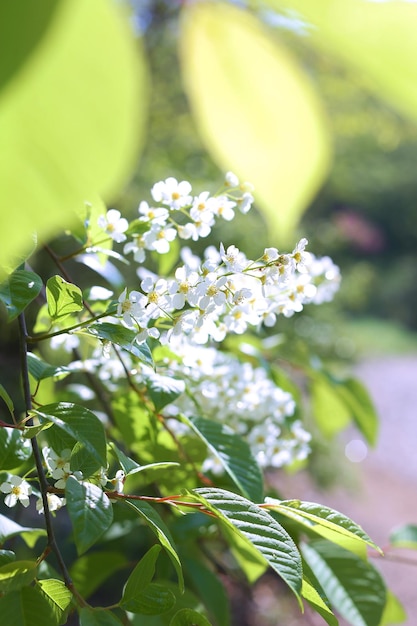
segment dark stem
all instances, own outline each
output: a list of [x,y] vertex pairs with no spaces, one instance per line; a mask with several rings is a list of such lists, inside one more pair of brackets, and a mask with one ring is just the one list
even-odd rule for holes
[[[56,541],[52,521],[52,517],[49,508],[47,496],[49,486],[45,474],[42,461],[42,457],[36,437],[30,439],[36,468],[38,476],[45,517],[45,523],[48,540],[48,545],[45,553],[52,551],[55,555],[63,576],[66,585],[74,594],[74,589],[72,581]],[[27,418],[32,408],[32,401],[30,389],[29,374],[27,358],[27,333],[26,322],[24,313],[21,313],[18,318],[20,334],[20,350],[22,381],[26,411]],[[32,426],[34,421],[30,417],[27,422],[27,426]],[[79,597],[76,591],[75,596]]]

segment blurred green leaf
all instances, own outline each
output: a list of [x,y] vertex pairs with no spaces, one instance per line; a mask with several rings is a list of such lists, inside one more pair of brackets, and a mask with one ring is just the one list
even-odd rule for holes
[[79,611],[80,621],[80,626],[122,626],[122,622],[109,610],[101,609],[83,608]]
[[379,420],[375,408],[367,390],[361,382],[354,378],[349,378],[342,380],[334,380],[336,384],[334,388],[347,407],[354,422],[367,441],[371,446],[375,446],[378,434]]
[[417,524],[406,524],[392,530],[389,538],[392,546],[406,548],[417,549]]
[[[74,220],[77,208],[99,194],[110,200],[126,180],[133,168],[143,136],[147,85],[145,64],[139,40],[135,39],[120,5],[109,0],[60,0],[37,3],[35,11],[31,0],[23,0],[18,3],[2,2],[0,9],[0,24],[5,25],[2,29],[0,64],[0,132],[2,147],[0,158],[0,199],[3,210],[0,222],[0,266],[10,263],[30,242],[33,231],[37,231],[43,240],[63,228],[68,228]],[[22,15],[27,16],[22,26]]]
[[21,432],[19,429],[2,427],[0,430],[0,470],[10,470],[19,466],[31,456],[32,452],[30,445],[23,445]]
[[312,410],[312,415],[321,433],[326,437],[330,439],[335,435],[348,426],[351,421],[351,414],[346,405],[340,397],[335,387],[326,375],[318,371],[314,370],[309,381],[309,388],[311,396]]
[[112,551],[102,551],[84,555],[76,560],[72,566],[70,572],[71,577],[77,590],[84,598],[88,598],[106,579],[116,571],[124,567],[127,563],[125,556],[118,552]]
[[13,537],[18,536],[22,538],[30,548],[33,548],[38,538],[46,535],[46,531],[42,528],[35,528],[23,527],[5,516],[0,514],[0,544],[4,544],[5,541]]
[[401,624],[407,621],[407,615],[402,605],[396,596],[389,590],[387,590],[387,599],[384,611],[379,626],[391,626],[394,624]]
[[266,217],[269,225],[269,239],[287,243],[301,215],[324,180],[329,164],[329,139],[322,109],[309,81],[287,50],[272,39],[256,18],[241,10],[223,3],[205,2],[183,6],[180,57],[184,85],[200,134],[212,156],[221,168],[234,170],[241,178],[254,184],[256,201]]
[[417,41],[415,35],[417,27],[417,5],[409,2],[374,2],[359,0],[276,0],[266,0],[266,4],[277,10],[288,9],[302,17],[312,26],[309,30],[309,36],[317,45],[357,70],[362,77],[366,76],[370,79],[371,85],[379,94],[412,119],[417,121],[417,67],[415,60],[417,53]]
[[63,366],[54,366],[49,364],[44,361],[39,357],[33,353],[28,353],[27,356],[28,369],[33,378],[38,382],[47,378],[52,377],[59,376],[63,376],[69,373],[71,370]]
[[27,586],[7,594],[0,598],[0,613],[2,622],[8,626],[34,626],[34,624],[42,624],[42,626],[57,626],[56,618],[50,605],[40,590],[32,587]]
[[27,306],[31,302],[35,299],[41,290],[43,285],[42,280],[38,275],[33,272],[24,270],[16,270],[4,283],[0,285],[0,299],[6,307],[8,321],[15,319]]
[[228,597],[225,589],[217,574],[207,567],[206,564],[195,558],[186,557],[182,559],[184,567],[187,573],[189,579],[189,583],[201,598],[209,614],[213,616],[218,626],[229,626],[230,622]]
[[206,617],[196,611],[192,609],[184,608],[186,609],[182,609],[175,614],[169,624],[169,626],[211,626],[210,622],[208,621]]
[[33,561],[13,561],[13,562],[0,566],[0,591],[3,593],[8,593],[12,591],[17,590],[31,583],[36,575],[37,563]]
[[101,322],[97,323],[94,323],[88,326],[87,331],[94,336],[99,338],[105,341],[109,341],[119,346],[123,349],[131,353],[144,363],[152,367],[154,366],[152,355],[148,346],[145,342],[140,344],[136,343],[137,332],[124,327],[119,324],[115,324],[106,322]]

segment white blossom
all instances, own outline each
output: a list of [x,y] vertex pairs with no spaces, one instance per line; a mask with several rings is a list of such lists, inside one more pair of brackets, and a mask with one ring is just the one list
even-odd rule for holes
[[6,505],[11,508],[20,502],[25,508],[29,506],[30,501],[29,497],[32,493],[32,489],[31,485],[19,476],[14,475],[10,475],[7,480],[0,485],[0,491],[7,494],[4,501]]
[[102,215],[98,217],[98,223],[99,227],[103,229],[115,242],[120,243],[126,240],[125,232],[128,228],[128,221],[124,218],[121,217],[121,212],[115,209],[111,209],[107,211],[106,216]]

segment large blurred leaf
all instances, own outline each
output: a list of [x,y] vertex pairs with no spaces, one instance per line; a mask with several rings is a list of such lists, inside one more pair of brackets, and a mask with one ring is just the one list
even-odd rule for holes
[[0,612],[2,624],[7,624],[7,626],[32,626],[35,624],[42,624],[42,626],[57,626],[57,621],[53,610],[45,597],[39,589],[27,586],[7,594],[0,598]]
[[312,26],[310,35],[319,45],[358,70],[362,76],[367,76],[376,90],[400,110],[415,120],[417,119],[417,65],[415,61],[417,53],[417,39],[415,35],[417,27],[417,6],[411,2],[374,2],[361,0],[266,0],[267,4],[278,10],[285,8],[299,12]]
[[239,176],[255,184],[255,197],[267,217],[270,227],[270,235],[282,241],[288,239],[301,214],[322,182],[329,163],[329,144],[322,111],[308,80],[285,49],[272,40],[256,19],[240,10],[221,3],[207,2],[186,5],[183,10],[181,42],[181,62],[185,87],[201,135],[216,162],[223,168],[235,171]]
[[43,239],[72,222],[72,213],[98,193],[110,199],[125,181],[133,167],[142,134],[146,75],[141,51],[118,4],[109,0],[43,0],[34,4],[31,0],[0,3],[1,44],[0,67],[0,133],[2,149],[0,155],[0,203],[2,207],[0,222],[0,265],[13,263],[12,256],[32,245],[31,233],[36,230]]

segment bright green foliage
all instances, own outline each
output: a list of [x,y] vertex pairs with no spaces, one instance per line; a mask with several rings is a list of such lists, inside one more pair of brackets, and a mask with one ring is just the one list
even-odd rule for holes
[[0,613],[5,624],[12,626],[32,626],[35,624],[41,624],[44,626],[59,626],[60,622],[56,620],[56,615],[50,603],[40,589],[27,586],[7,594],[0,598]]
[[46,293],[48,308],[48,312],[52,320],[56,321],[69,315],[83,310],[82,294],[80,289],[76,286],[66,281],[59,276],[53,276],[47,281],[46,288]]
[[409,548],[413,549],[417,549],[417,524],[408,524],[396,528],[391,532],[390,537],[390,542],[392,546],[397,547]]
[[397,597],[389,590],[387,590],[387,598],[386,603],[380,624],[379,626],[390,626],[394,624],[401,624],[407,621],[407,617],[406,612]]
[[151,353],[147,344],[142,344],[138,345],[135,341],[136,333],[130,329],[106,322],[102,322],[89,325],[87,329],[89,333],[105,342],[110,342],[131,353],[145,363],[153,367],[153,361]]
[[312,584],[304,577],[303,579],[302,592],[301,590],[302,596],[310,605],[314,610],[320,614],[329,626],[338,626],[338,621],[332,612],[327,602],[325,602],[322,596]]
[[68,611],[72,601],[72,594],[62,581],[54,579],[42,579],[37,581],[37,587],[39,588],[50,605],[55,615],[58,624],[65,624]]
[[47,378],[51,377],[64,376],[69,373],[69,369],[65,367],[59,366],[54,366],[47,363],[34,353],[28,353],[28,366],[29,372],[34,379],[38,382]]
[[211,154],[223,169],[231,169],[244,179],[252,182],[256,189],[257,202],[267,217],[271,241],[287,242],[301,214],[323,181],[329,164],[330,157],[329,139],[321,107],[309,81],[286,49],[270,38],[267,31],[261,28],[259,22],[244,12],[224,3],[206,2],[184,7],[181,42],[181,62],[184,84],[201,135]]
[[14,561],[10,563],[0,566],[0,592],[5,593],[20,589],[30,583],[35,578],[37,566],[36,562],[28,561]]

